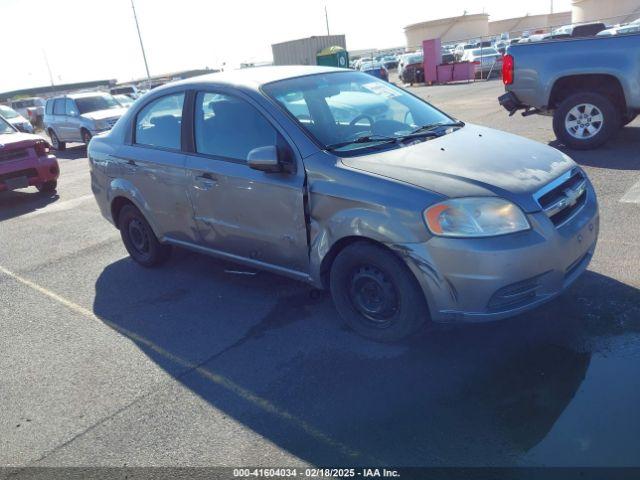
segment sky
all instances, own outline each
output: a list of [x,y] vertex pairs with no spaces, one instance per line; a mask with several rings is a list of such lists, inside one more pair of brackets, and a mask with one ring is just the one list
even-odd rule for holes
[[[404,46],[404,26],[417,22],[469,13],[489,13],[492,20],[549,12],[551,0],[404,0],[396,2],[370,0],[134,0],[151,74],[156,75],[190,69],[217,68],[226,62],[227,68],[235,68],[242,62],[271,61],[271,44],[293,39],[326,34],[325,5],[328,12],[331,34],[345,34],[348,49],[378,48]],[[145,70],[132,12],[131,0],[0,0],[1,37],[4,47],[0,56],[0,92],[46,85],[50,85],[47,60],[55,83],[66,83],[104,79],[116,79],[121,82],[145,77]],[[554,0],[554,11],[570,10],[570,0]]]

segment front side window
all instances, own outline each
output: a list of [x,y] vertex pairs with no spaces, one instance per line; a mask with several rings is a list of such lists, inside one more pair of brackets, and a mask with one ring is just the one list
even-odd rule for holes
[[54,115],[65,115],[65,99],[56,99],[54,105]]
[[194,129],[196,149],[198,153],[240,160],[246,160],[249,152],[256,148],[277,145],[277,133],[273,126],[250,104],[237,98],[220,94],[205,92],[199,92],[196,101]]
[[148,104],[137,114],[136,121],[135,143],[141,145],[179,150],[181,146],[181,135],[182,113],[184,101],[184,93],[169,95],[157,99]]
[[53,107],[54,101],[50,100],[46,102],[46,114],[51,115],[53,114]]
[[15,129],[5,120],[1,117],[0,118],[0,134],[6,134],[15,133]]
[[73,100],[68,98],[67,98],[65,102],[65,114],[69,116],[75,116],[79,113],[78,112]]
[[[336,145],[369,136],[375,138],[402,137],[425,125],[446,124],[454,120],[427,103],[393,85],[361,72],[341,72],[307,76],[279,81],[264,86],[263,90],[298,120],[301,125],[320,143],[326,148],[333,149]],[[352,145],[345,146],[343,150],[353,150],[365,148],[376,140],[369,142],[360,141]]]

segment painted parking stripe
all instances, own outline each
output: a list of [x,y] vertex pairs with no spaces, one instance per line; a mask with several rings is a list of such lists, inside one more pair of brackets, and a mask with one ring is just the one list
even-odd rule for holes
[[51,203],[44,207],[36,210],[32,212],[27,213],[21,216],[21,218],[27,218],[37,216],[45,213],[48,214],[55,212],[65,211],[73,209],[86,202],[90,200],[93,200],[94,196],[92,194],[88,194],[75,198],[63,201]]
[[221,375],[206,369],[199,365],[177,356],[151,341],[139,335],[109,321],[99,318],[90,310],[65,298],[50,290],[0,265],[0,272],[20,283],[49,298],[69,309],[87,318],[97,321],[110,327],[122,335],[137,343],[144,345],[165,358],[183,367],[196,372],[202,377],[231,392],[262,410],[290,423],[302,430],[313,439],[338,450],[342,454],[354,458],[367,458],[373,463],[382,464],[382,462],[368,455],[366,457],[361,453],[342,443],[333,439],[307,422],[280,408],[268,400],[259,396],[229,379]]
[[634,184],[625,194],[620,200],[620,202],[627,203],[640,203],[640,180]]

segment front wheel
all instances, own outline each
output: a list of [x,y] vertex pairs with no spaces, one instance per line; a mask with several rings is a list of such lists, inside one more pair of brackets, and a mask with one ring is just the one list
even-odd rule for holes
[[46,194],[50,194],[55,192],[57,188],[57,181],[47,181],[41,185],[36,187],[37,188],[39,192]]
[[351,328],[364,337],[377,341],[390,342],[401,340],[416,332],[429,316],[425,297],[417,281],[409,269],[400,258],[385,248],[362,241],[351,244],[339,253],[333,263],[330,273],[330,288],[335,305],[341,317]]
[[158,240],[150,226],[140,211],[132,205],[125,205],[122,209],[118,217],[118,224],[122,240],[131,258],[139,264],[145,267],[153,267],[161,265],[169,258],[171,250],[171,246],[161,244]]
[[557,138],[565,145],[576,150],[585,150],[597,148],[609,140],[618,130],[621,124],[621,114],[612,101],[608,98],[598,93],[583,92],[574,94],[565,99],[555,110],[553,120],[553,128]]
[[66,143],[59,140],[58,136],[57,135],[54,131],[50,129],[48,133],[50,137],[52,146],[56,151],[64,151],[66,148]]
[[83,129],[81,133],[82,141],[84,144],[88,146],[90,141],[91,141],[92,136],[90,132],[86,130]]

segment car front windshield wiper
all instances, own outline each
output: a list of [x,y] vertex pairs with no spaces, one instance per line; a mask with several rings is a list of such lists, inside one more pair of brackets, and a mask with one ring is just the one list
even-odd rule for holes
[[358,137],[352,140],[348,141],[341,142],[328,145],[324,148],[328,151],[332,151],[346,146],[353,145],[369,143],[387,144],[396,142],[403,137],[395,137],[376,135],[363,135],[365,136]]
[[413,130],[411,133],[415,134],[428,131],[432,131],[438,128],[445,127],[464,127],[465,123],[461,121],[457,121],[455,122],[449,122],[443,123],[441,122],[423,125]]

